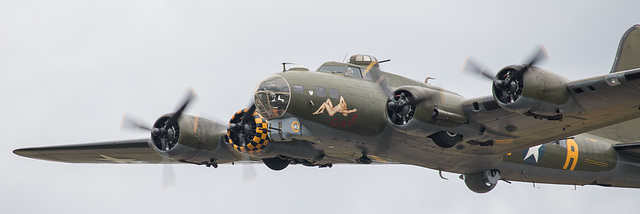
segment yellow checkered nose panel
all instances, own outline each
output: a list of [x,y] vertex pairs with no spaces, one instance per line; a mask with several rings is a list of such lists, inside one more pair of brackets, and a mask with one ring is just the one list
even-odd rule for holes
[[[268,123],[257,111],[249,112],[250,108],[246,108],[235,113],[231,118],[229,122],[229,128],[225,137],[225,142],[232,146],[237,151],[243,153],[254,154],[262,152],[268,143],[269,142],[268,133]],[[246,124],[241,124],[244,116],[252,117],[252,119],[246,120]]]

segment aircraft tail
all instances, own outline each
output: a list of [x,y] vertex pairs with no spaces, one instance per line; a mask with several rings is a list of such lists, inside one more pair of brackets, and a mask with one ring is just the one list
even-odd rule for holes
[[[636,24],[629,28],[624,34],[621,39],[612,68],[611,73],[632,69],[640,67],[640,24]],[[588,133],[619,141],[623,143],[640,142],[640,131],[638,131],[636,127],[640,127],[640,119],[635,119],[596,130],[595,130]]]
[[612,69],[610,73],[632,69],[640,67],[640,24],[636,24],[627,30],[620,41]]

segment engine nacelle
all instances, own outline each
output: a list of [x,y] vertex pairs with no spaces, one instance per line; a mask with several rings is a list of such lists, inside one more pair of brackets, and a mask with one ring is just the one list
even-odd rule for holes
[[[152,148],[162,156],[168,158],[178,161],[199,164],[215,164],[219,161],[230,160],[236,159],[231,152],[221,146],[224,141],[223,137],[226,133],[226,126],[214,122],[203,118],[183,114],[178,118],[178,122],[172,127],[168,127],[166,135],[156,135],[152,134],[150,143]],[[164,126],[173,114],[167,114],[160,117],[153,125],[154,129]]]
[[[323,152],[316,150],[308,141],[292,139],[283,140],[278,136],[279,141],[272,140],[269,136],[269,122],[255,111],[253,114],[247,112],[251,109],[247,108],[234,113],[229,122],[229,128],[224,139],[227,145],[234,151],[265,160],[267,164],[271,160],[278,162],[278,157],[283,157],[306,160],[312,162],[323,159]],[[243,121],[243,116],[252,117],[247,120]],[[275,119],[273,120],[287,120],[286,116],[285,118]],[[290,122],[295,119],[289,119]]]
[[[561,120],[565,114],[573,115],[580,112],[580,108],[570,95],[567,86],[568,80],[561,76],[543,69],[531,66],[522,74],[500,88],[496,82],[493,86],[493,96],[499,106],[506,110],[542,119],[557,120]],[[524,68],[523,66],[516,65],[506,67],[499,71],[495,78],[497,82],[504,81],[513,73]]]
[[457,94],[434,87],[406,86],[401,86],[394,93],[394,100],[389,102],[387,108],[388,117],[395,129],[402,132],[416,136],[427,137],[431,137],[435,134],[448,132],[454,138],[459,141],[461,137],[453,136],[457,134],[468,134],[472,133],[477,134],[477,130],[471,130],[468,126],[461,126],[469,123],[462,109],[463,97]]

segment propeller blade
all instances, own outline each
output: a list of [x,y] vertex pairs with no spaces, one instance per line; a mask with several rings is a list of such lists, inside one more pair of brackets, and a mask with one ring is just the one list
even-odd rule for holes
[[176,180],[175,173],[173,169],[173,167],[169,158],[163,158],[163,181],[162,179],[163,186],[164,188],[168,188],[173,186],[176,184]]
[[241,123],[243,125],[250,121],[253,117],[254,116],[252,116],[256,109],[256,105],[254,104],[252,104],[248,111],[247,111],[244,113],[242,118]]
[[372,61],[368,66],[365,71],[365,73],[369,72],[370,73],[373,80],[375,80],[378,85],[385,93],[388,98],[390,101],[393,97],[393,93],[391,89],[389,87],[386,79],[379,67],[379,63],[376,61]]
[[238,133],[238,140],[240,141],[240,145],[243,147],[247,145],[246,142],[245,137],[243,132],[239,132],[241,133]]
[[548,55],[546,49],[543,45],[539,45],[538,47],[529,59],[527,63],[525,63],[523,68],[519,70],[514,74],[512,75],[512,79],[517,79],[521,77],[528,69],[545,60],[548,59]]
[[151,127],[145,122],[143,122],[139,119],[135,118],[130,115],[124,114],[121,121],[121,129],[130,129],[151,131]]
[[540,44],[535,52],[535,53],[529,62],[530,63],[528,63],[524,65],[531,66],[537,64],[542,61],[548,59],[548,54],[545,47],[541,44]]
[[183,112],[192,100],[197,98],[197,95],[193,89],[190,89],[186,99],[185,100],[183,104],[174,114],[167,122],[164,127],[165,131],[168,127],[170,127],[174,126],[177,122],[179,118]]
[[391,121],[395,122],[393,123],[397,122],[398,118],[399,117],[397,113],[393,113],[391,119]]
[[168,150],[167,145],[166,139],[162,138],[160,138],[161,146],[161,150],[166,151]]
[[462,71],[468,71],[479,74],[483,77],[489,80],[493,81],[494,77],[485,66],[480,66],[476,61],[472,60],[470,56],[467,56],[464,62],[462,69]]
[[254,164],[251,163],[249,158],[248,155],[243,155],[243,179],[244,183],[248,183],[256,179],[257,179],[257,173]]

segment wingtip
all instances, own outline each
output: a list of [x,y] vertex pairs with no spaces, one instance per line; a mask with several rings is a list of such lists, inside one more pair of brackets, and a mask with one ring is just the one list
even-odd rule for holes
[[33,157],[36,153],[37,152],[30,150],[32,149],[26,148],[22,148],[13,150],[13,151],[14,154],[22,157],[33,158]]
[[40,153],[38,148],[22,148],[18,149],[12,150],[15,155],[27,158],[39,160],[51,161],[64,162],[60,160],[58,160]]

